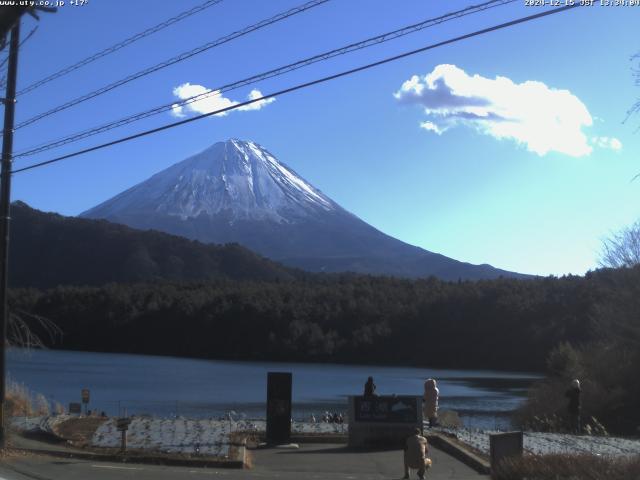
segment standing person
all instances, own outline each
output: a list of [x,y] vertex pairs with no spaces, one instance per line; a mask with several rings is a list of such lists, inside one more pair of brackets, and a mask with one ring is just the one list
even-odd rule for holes
[[431,379],[426,380],[424,386],[423,409],[423,417],[429,420],[429,426],[432,427],[437,425],[437,415],[439,395],[439,390],[435,379]]
[[409,479],[409,468],[417,469],[418,478],[424,479],[426,469],[431,466],[431,460],[427,458],[428,448],[428,443],[426,438],[421,435],[421,430],[417,427],[414,433],[415,434],[407,438],[404,449],[404,475],[403,479]]
[[580,419],[581,413],[581,390],[580,381],[577,379],[572,380],[570,388],[566,391],[565,395],[568,399],[567,412],[568,410],[570,428],[573,433],[581,434],[581,423]]
[[367,381],[364,386],[364,395],[362,395],[366,398],[374,397],[375,395],[376,386],[374,383],[373,377],[369,376]]

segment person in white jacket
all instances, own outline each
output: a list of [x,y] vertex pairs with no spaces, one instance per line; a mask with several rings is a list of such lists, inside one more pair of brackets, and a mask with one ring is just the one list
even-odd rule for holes
[[431,460],[427,457],[428,451],[428,443],[426,438],[421,435],[421,431],[418,427],[412,436],[408,437],[405,444],[404,453],[404,473],[403,480],[409,479],[409,469],[412,468],[417,470],[418,479],[424,479],[426,470],[431,467]]

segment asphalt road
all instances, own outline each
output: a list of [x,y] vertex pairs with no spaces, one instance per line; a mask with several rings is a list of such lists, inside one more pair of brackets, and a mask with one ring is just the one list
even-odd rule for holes
[[[352,480],[375,479],[394,480],[403,476],[402,450],[370,452],[350,451],[343,445],[323,444],[303,444],[299,450],[266,449],[250,451],[253,468],[244,470],[187,468],[115,463],[99,463],[94,461],[74,460],[32,455],[7,458],[0,463],[0,480],[119,480],[124,479],[159,480],[216,478],[227,479],[276,479],[280,480],[299,479],[348,479]],[[427,474],[427,479],[483,480],[490,477],[481,475],[447,454],[433,448],[430,453],[434,466]],[[410,478],[418,478],[413,470]]]

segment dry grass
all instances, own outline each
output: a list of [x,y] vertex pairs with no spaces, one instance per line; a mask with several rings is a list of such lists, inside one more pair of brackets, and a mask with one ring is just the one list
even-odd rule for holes
[[492,474],[493,480],[625,480],[638,480],[640,476],[640,457],[619,457],[615,458],[584,454],[576,455],[561,455],[530,455],[518,458],[507,459],[501,462]]
[[[49,402],[43,394],[31,392],[25,385],[10,380],[7,382],[6,395],[6,405],[5,409],[7,416],[29,416],[50,415],[50,410]],[[61,405],[55,408],[64,410]]]
[[[5,418],[6,423],[11,417],[22,416],[34,416],[49,415],[51,411],[50,405],[46,398],[43,394],[37,394],[31,391],[23,384],[8,380],[6,387]],[[55,402],[53,409],[56,414],[60,414],[64,413],[64,407],[60,404]]]
[[50,415],[50,410],[49,403],[44,395],[40,393],[35,395],[35,409],[38,415],[46,415],[44,416]]
[[65,413],[65,409],[64,406],[60,403],[56,401],[54,404],[54,414],[57,415],[61,415]]
[[53,428],[55,434],[59,437],[67,441],[77,447],[84,447],[89,445],[96,431],[107,419],[98,417],[84,417],[82,418],[72,418],[60,423]]

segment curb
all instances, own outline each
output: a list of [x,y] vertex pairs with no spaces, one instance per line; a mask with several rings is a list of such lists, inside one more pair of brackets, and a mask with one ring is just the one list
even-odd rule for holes
[[322,444],[326,443],[345,444],[348,442],[348,437],[344,434],[320,434],[322,435],[314,434],[296,434],[290,436],[290,441],[294,443],[315,443]]
[[219,460],[176,458],[146,455],[123,455],[103,454],[84,452],[67,452],[60,450],[32,449],[26,448],[11,448],[16,451],[62,458],[88,460],[93,461],[119,463],[146,464],[157,465],[190,467],[207,468],[219,468],[242,469],[246,468],[246,447],[238,444],[236,458],[232,460],[224,461]]
[[430,444],[439,449],[449,454],[458,460],[464,463],[481,474],[490,474],[491,472],[490,463],[478,455],[470,451],[443,435],[438,433],[429,433],[426,436]]

